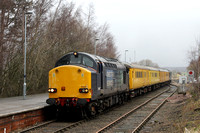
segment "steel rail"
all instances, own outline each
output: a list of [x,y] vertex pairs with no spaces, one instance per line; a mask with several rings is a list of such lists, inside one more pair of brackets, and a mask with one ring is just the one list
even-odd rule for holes
[[158,94],[154,97],[153,97],[141,104],[131,110],[120,117],[112,122],[106,126],[97,131],[96,132],[96,133],[100,133],[106,130],[110,127],[119,122],[123,119],[125,118],[132,113],[142,107],[148,103],[162,94],[169,90],[169,88],[164,91]]
[[[57,133],[66,131],[71,128],[74,127],[75,127],[82,123],[86,121],[88,121],[97,117],[101,114],[103,114],[101,113],[97,115],[83,120],[73,123],[69,125],[56,130],[56,131],[51,132],[53,133]],[[17,133],[24,133],[39,129],[40,128],[47,126],[52,123],[58,121],[56,120],[53,120],[49,121],[42,123],[38,125],[32,126],[34,127],[27,128]],[[117,105],[116,107],[114,107],[104,111],[103,113],[107,113],[108,112],[118,107]]]
[[30,131],[33,130],[43,127],[44,127],[56,121],[57,120],[53,120],[49,121],[42,123],[38,125],[36,125],[32,127],[25,129],[19,132],[20,133],[25,133]]
[[[31,127],[17,133],[24,133],[32,131],[37,129],[40,128],[44,127],[52,123],[56,122],[56,120],[51,120],[53,121],[48,121],[38,125]],[[56,130],[56,131],[51,132],[54,133],[60,133],[61,131],[61,133],[65,131],[67,131],[67,129],[69,129],[73,127],[75,127],[80,124],[86,121],[87,120],[82,120],[77,122],[76,122],[61,128]]]
[[53,133],[64,133],[62,132],[67,131],[67,129],[69,129],[73,127],[75,127],[80,124],[88,120],[82,120],[77,122],[76,122],[69,125],[65,127],[63,127],[57,130],[52,132]]
[[163,102],[156,107],[143,121],[131,132],[133,133],[135,133],[139,132],[140,128],[141,129],[144,124],[146,124],[147,121],[150,120],[150,119],[161,107],[167,100],[169,97],[173,95],[176,91],[175,91],[171,94],[166,98],[165,97],[165,101],[164,99]]

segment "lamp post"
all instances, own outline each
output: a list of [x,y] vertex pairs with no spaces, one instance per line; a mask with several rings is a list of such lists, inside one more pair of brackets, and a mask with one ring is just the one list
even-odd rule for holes
[[126,52],[128,52],[128,50],[125,50],[125,63],[126,61]]
[[97,42],[99,39],[100,38],[96,38],[95,41],[95,56],[96,54],[96,48]]
[[198,52],[197,65],[197,79],[198,91],[200,87],[199,84],[200,80],[199,82],[200,79],[199,78],[200,76],[199,75],[200,71],[199,66],[200,68],[199,63],[200,59],[199,61],[200,57],[200,44],[198,44]]
[[24,15],[24,32],[25,36],[24,49],[24,78],[23,91],[23,98],[25,101],[26,97],[26,47],[27,46],[26,39],[26,27],[27,29],[26,20],[26,15],[29,15],[33,13],[31,12],[26,12]]
[[134,49],[134,63],[136,63],[136,51]]

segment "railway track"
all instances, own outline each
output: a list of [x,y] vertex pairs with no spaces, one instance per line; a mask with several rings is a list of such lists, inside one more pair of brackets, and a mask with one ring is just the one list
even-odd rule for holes
[[159,109],[166,101],[168,97],[169,97],[175,93],[175,91],[172,91],[166,90],[153,97],[142,104],[134,108],[117,119],[104,127],[96,132],[96,133],[109,132],[127,132],[136,133],[140,131],[140,130],[145,124]]
[[[130,132],[130,130],[135,132],[139,131],[139,130],[151,116],[155,113],[158,108],[159,110],[158,104],[164,103],[164,101],[167,97],[173,93],[172,91],[166,91],[170,89],[165,87],[160,89],[144,95],[139,97],[137,97],[121,106],[111,109],[113,111],[107,111],[99,115],[98,115],[94,118],[81,120],[76,122],[58,122],[54,120],[27,129],[20,132],[21,133],[29,132],[33,133],[41,132],[39,133],[53,132],[51,133],[70,132],[94,132],[98,133],[103,132]],[[134,121],[131,122],[135,124],[131,124],[134,129],[129,129],[127,124],[125,123],[130,123],[129,119]],[[143,114],[148,114],[149,117],[146,115],[143,116]],[[154,113],[149,113],[153,111],[155,109]],[[131,116],[135,116],[135,118],[131,118]],[[139,123],[143,122],[143,124]]]
[[56,120],[52,120],[52,121],[45,122],[41,124],[31,127],[17,133],[29,133],[27,132],[35,133],[39,133],[37,132],[44,133],[50,132],[53,133],[58,133],[63,132],[68,129],[72,128],[82,123],[83,122],[85,122],[85,120],[83,120],[75,122],[57,122]]

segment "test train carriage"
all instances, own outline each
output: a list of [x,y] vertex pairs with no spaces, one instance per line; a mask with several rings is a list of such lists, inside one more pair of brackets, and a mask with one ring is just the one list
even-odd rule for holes
[[102,111],[106,108],[116,104],[121,104],[129,98],[139,94],[144,93],[162,85],[170,83],[170,78],[169,71],[165,70],[148,67],[126,64],[122,63],[115,59],[106,58],[82,52],[72,52],[62,57],[62,58],[57,61],[55,67],[49,73],[49,98],[46,102],[51,105],[56,105],[58,109],[77,109],[81,110],[84,115],[94,115],[98,112]]

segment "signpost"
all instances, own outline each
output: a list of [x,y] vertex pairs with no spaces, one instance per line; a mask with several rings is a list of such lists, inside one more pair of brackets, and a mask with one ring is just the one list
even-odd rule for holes
[[189,70],[188,73],[189,76],[193,76],[194,78],[194,71],[193,70]]
[[181,94],[186,94],[185,86],[187,83],[187,76],[181,76],[180,75],[179,80],[180,87],[178,87],[178,93]]
[[194,82],[194,71],[193,70],[189,70],[188,73],[188,79],[190,83],[193,82]]

